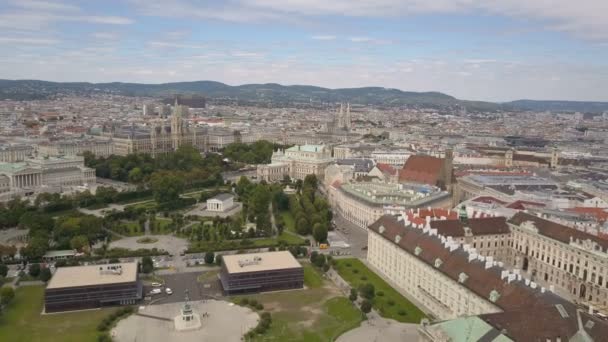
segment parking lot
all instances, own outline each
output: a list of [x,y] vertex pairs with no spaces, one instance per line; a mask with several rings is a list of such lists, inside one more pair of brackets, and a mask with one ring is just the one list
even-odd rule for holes
[[[184,273],[165,275],[160,276],[163,280],[165,284],[161,287],[162,293],[157,295],[152,295],[150,303],[155,304],[162,304],[180,302],[184,301],[185,291],[188,290],[191,301],[203,300],[222,297],[221,285],[219,281],[216,277],[212,277],[200,283],[197,279],[203,272],[191,272],[189,273]],[[144,293],[149,294],[153,287],[147,283],[144,287]],[[166,288],[170,288],[174,294],[167,295],[165,291]]]

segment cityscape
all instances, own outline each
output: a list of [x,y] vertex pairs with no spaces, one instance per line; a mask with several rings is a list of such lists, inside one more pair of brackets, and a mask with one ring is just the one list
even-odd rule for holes
[[606,7],[598,0],[575,7],[565,1],[497,1],[492,3],[447,1],[426,4],[415,1],[285,1],[231,0],[219,3],[185,0],[171,2],[127,0],[113,4],[25,0],[0,3],[0,116],[0,342],[264,341],[577,342],[608,341],[608,101]]

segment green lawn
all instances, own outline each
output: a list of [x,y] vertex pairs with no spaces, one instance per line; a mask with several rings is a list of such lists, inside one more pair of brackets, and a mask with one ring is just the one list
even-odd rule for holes
[[199,251],[211,251],[232,250],[236,250],[252,248],[273,247],[279,246],[281,242],[288,245],[303,245],[306,241],[302,238],[288,232],[283,232],[279,237],[271,238],[247,239],[250,243],[246,244],[242,244],[241,240],[224,240],[220,242],[214,241],[197,241],[191,243],[190,252]]
[[44,290],[43,286],[27,286],[18,289],[14,300],[0,317],[0,341],[21,342],[35,342],[39,341],[50,342],[71,342],[96,341],[99,334],[96,329],[98,324],[116,309],[109,309],[93,310],[68,313],[41,315],[43,303]]
[[154,234],[169,234],[173,232],[167,227],[171,224],[172,220],[171,219],[163,218],[156,218],[156,227],[154,231]]
[[[263,335],[257,336],[253,341],[300,342],[316,342],[333,341],[344,332],[358,327],[363,319],[362,313],[329,282],[322,279],[319,273],[309,265],[305,265],[305,282],[308,288],[303,290],[297,290],[246,296],[250,299],[255,299],[264,305],[266,311],[270,312],[272,316],[272,323],[270,329]],[[237,301],[243,297],[233,299]]]
[[317,288],[321,286],[323,282],[323,280],[320,275],[319,272],[314,269],[312,265],[305,265],[303,266],[304,272],[304,282],[307,287],[312,288]]
[[295,221],[292,215],[289,211],[281,211],[280,214],[284,221],[286,230],[291,232],[296,233],[295,225]]
[[[358,259],[351,258],[347,259],[336,259],[336,264],[334,267],[338,272],[342,278],[346,280],[354,288],[358,288],[361,284],[370,283],[374,285],[376,292],[382,291],[384,295],[379,297],[377,294],[373,300],[373,307],[384,317],[394,319],[401,322],[415,323],[419,323],[422,318],[426,317],[422,311],[393,288],[375,273],[368,268]],[[399,315],[399,310],[405,310],[405,315]],[[391,306],[387,303],[391,299],[395,304]]]

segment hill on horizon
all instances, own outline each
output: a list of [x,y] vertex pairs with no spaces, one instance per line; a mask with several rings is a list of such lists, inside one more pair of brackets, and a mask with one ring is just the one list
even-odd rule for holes
[[248,84],[233,86],[214,81],[199,81],[150,84],[114,82],[105,83],[71,82],[55,82],[35,80],[0,80],[0,99],[26,100],[47,98],[59,94],[68,94],[83,95],[99,93],[107,93],[128,96],[136,96],[165,97],[177,94],[192,95],[201,95],[211,99],[233,100],[238,102],[271,104],[275,105],[298,104],[330,104],[340,102],[349,102],[353,104],[389,107],[418,106],[422,107],[458,109],[463,108],[474,111],[523,110],[546,111],[576,111],[598,113],[608,111],[608,102],[519,100],[503,103],[461,100],[440,92],[411,92],[392,88],[374,87],[344,88],[332,89],[307,85],[282,85],[274,83],[260,84]]

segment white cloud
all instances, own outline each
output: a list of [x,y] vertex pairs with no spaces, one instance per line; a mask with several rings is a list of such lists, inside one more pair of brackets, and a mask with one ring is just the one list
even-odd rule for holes
[[491,1],[485,0],[331,0],[226,0],[219,2],[208,2],[203,5],[192,0],[176,0],[172,1],[152,0],[128,0],[136,5],[136,9],[145,15],[166,17],[207,19],[237,22],[260,22],[275,21],[292,23],[322,16],[379,17],[403,17],[420,14],[473,14],[477,13],[530,19],[535,20],[546,29],[568,33],[588,39],[601,40],[608,40],[608,21],[605,16],[608,11],[608,0],[495,0]]
[[311,39],[316,40],[324,40],[326,41],[333,40],[337,39],[337,37],[333,35],[314,35],[316,36],[312,36]]
[[13,0],[9,2],[14,6],[31,10],[48,11],[79,11],[80,9],[79,7],[67,4],[60,3],[54,2],[43,1],[25,0]]
[[171,42],[161,41],[152,41],[147,43],[148,46],[156,48],[174,48],[195,49],[202,49],[207,47],[205,45],[193,44],[187,44]]
[[54,39],[39,38],[17,37],[0,37],[0,44],[4,44],[25,45],[54,45],[59,43],[61,41]]
[[370,42],[372,39],[368,37],[352,37],[348,39],[352,42],[358,43],[365,42]]

